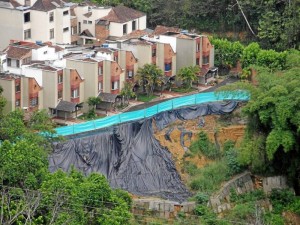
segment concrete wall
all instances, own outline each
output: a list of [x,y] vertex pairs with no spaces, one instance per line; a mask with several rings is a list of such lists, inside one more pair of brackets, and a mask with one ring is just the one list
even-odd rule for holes
[[43,99],[45,109],[48,109],[49,107],[54,108],[57,106],[58,102],[58,85],[57,72],[43,70],[42,72],[43,80],[43,91],[44,101]]
[[274,189],[284,189],[288,188],[287,182],[287,178],[283,176],[276,176],[272,177],[269,177],[263,178],[263,189],[266,194],[268,194]]
[[0,39],[0,48],[1,50],[8,46],[10,42],[11,39],[18,40],[23,40],[24,35],[23,32],[23,12],[18,10],[12,9],[0,8],[0,13],[1,17],[0,24],[0,32],[1,30]]
[[10,80],[2,79],[0,77],[0,86],[2,86],[3,90],[3,94],[2,92],[3,97],[7,100],[7,102],[4,108],[4,113],[7,113],[12,111],[15,110],[15,84],[14,80]]
[[178,38],[177,41],[176,59],[177,69],[176,67],[177,72],[176,70],[177,74],[181,68],[188,66],[192,66],[196,65],[196,56],[195,51],[196,53],[196,47],[195,40],[191,39],[184,39]]

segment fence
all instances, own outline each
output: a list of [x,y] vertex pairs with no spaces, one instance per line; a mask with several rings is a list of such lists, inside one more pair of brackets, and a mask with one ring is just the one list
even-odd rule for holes
[[194,105],[203,103],[219,101],[228,100],[248,100],[249,96],[247,92],[240,91],[232,94],[224,94],[220,93],[217,95],[213,92],[200,93],[177,98],[172,99],[144,109],[130,112],[127,112],[95,120],[73,125],[62,127],[56,129],[57,135],[67,136],[95,130],[107,127],[118,124],[151,117],[161,112],[171,110],[185,106]]

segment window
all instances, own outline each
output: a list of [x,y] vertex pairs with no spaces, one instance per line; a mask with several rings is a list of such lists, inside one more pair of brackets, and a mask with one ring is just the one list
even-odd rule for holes
[[30,101],[30,106],[33,107],[37,106],[38,104],[38,97],[34,97],[36,98],[31,98]]
[[81,33],[81,22],[79,22],[78,25],[78,32]]
[[17,84],[16,84],[15,88],[15,92],[20,92],[21,90],[20,83],[19,83]]
[[113,83],[112,81],[112,90],[117,90],[119,85],[118,84],[119,82],[118,81],[114,81]]
[[15,106],[18,107],[20,106],[20,100],[18,98],[15,102]]
[[200,59],[198,58],[196,58],[196,65],[200,65],[200,61],[199,63]]
[[63,27],[63,32],[68,32],[69,31],[69,27],[65,27],[64,29]]
[[63,95],[63,91],[61,90],[59,90],[58,93],[58,99],[62,99]]
[[31,29],[28,29],[24,31],[24,39],[27,40],[25,39],[30,39],[31,37]]
[[11,64],[11,59],[9,58],[7,58],[7,66],[9,66],[10,68]]
[[132,31],[136,30],[136,21],[132,21]]
[[114,56],[114,61],[118,62],[118,56]]
[[165,64],[165,71],[168,72],[166,71],[171,71],[172,69],[172,63],[169,63]]
[[98,82],[98,91],[100,92],[102,89],[102,82]]
[[16,60],[16,67],[19,68],[20,66],[20,61],[18,60]]
[[133,78],[133,72],[134,71],[130,70],[128,71],[127,72],[127,76],[129,79]]
[[50,12],[49,17],[49,22],[53,22],[54,20],[54,12]]
[[28,13],[24,13],[24,23],[30,22],[30,12],[26,12]]
[[79,96],[79,88],[71,90],[71,98],[78,98]]
[[103,75],[103,68],[102,67],[98,67],[98,75]]
[[156,57],[156,48],[152,48],[152,57]]
[[65,16],[69,14],[69,11],[67,10],[63,12],[63,16]]
[[83,24],[87,24],[87,20],[83,20]]
[[47,51],[44,51],[43,54],[47,54]]
[[92,24],[92,21],[88,21],[88,24]]
[[208,64],[209,62],[209,56],[203,56],[203,60],[202,64]]
[[124,24],[123,27],[123,34],[127,34],[127,24]]
[[62,74],[58,74],[58,84],[63,83],[63,75]]
[[77,34],[77,26],[72,26],[71,29],[71,35]]
[[196,52],[199,52],[200,50],[200,43],[197,43],[196,46]]
[[54,39],[54,28],[53,28],[51,29],[50,30],[50,39]]

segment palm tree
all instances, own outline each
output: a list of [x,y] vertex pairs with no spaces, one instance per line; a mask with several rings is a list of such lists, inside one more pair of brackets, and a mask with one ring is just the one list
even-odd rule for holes
[[187,88],[191,88],[192,86],[192,82],[198,79],[197,75],[200,71],[200,70],[199,66],[187,66],[189,67],[184,67],[180,69],[178,74],[176,75],[180,78]]
[[137,74],[135,77],[137,82],[143,87],[143,92],[146,92],[148,96],[153,94],[155,88],[162,85],[164,76],[163,73],[163,71],[153,64],[145,64],[143,67],[138,69]]

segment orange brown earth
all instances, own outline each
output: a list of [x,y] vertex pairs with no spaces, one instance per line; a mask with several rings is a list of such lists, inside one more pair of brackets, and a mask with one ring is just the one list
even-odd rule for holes
[[[180,142],[180,137],[181,131],[177,128],[179,127],[183,128],[187,131],[191,131],[193,133],[192,137],[192,141],[196,139],[197,135],[200,131],[205,131],[208,135],[209,139],[215,144],[215,134],[218,143],[222,146],[225,141],[230,140],[234,141],[238,145],[242,139],[244,134],[245,126],[244,124],[234,123],[229,124],[224,124],[220,122],[220,115],[211,115],[203,117],[205,121],[205,126],[200,128],[198,125],[199,123],[199,118],[194,120],[180,121],[178,120],[168,126],[164,129],[160,131],[154,127],[154,134],[156,138],[160,141],[161,145],[167,147],[172,154],[177,170],[180,174],[183,180],[187,180],[187,175],[183,173],[182,165],[184,160],[193,162],[199,169],[203,167],[211,161],[205,158],[206,157],[196,155],[196,156],[192,158],[188,157],[184,158],[185,151]],[[174,129],[170,135],[172,142],[165,139],[165,133],[170,127],[174,127]],[[189,147],[192,142],[185,138],[185,146]]]

